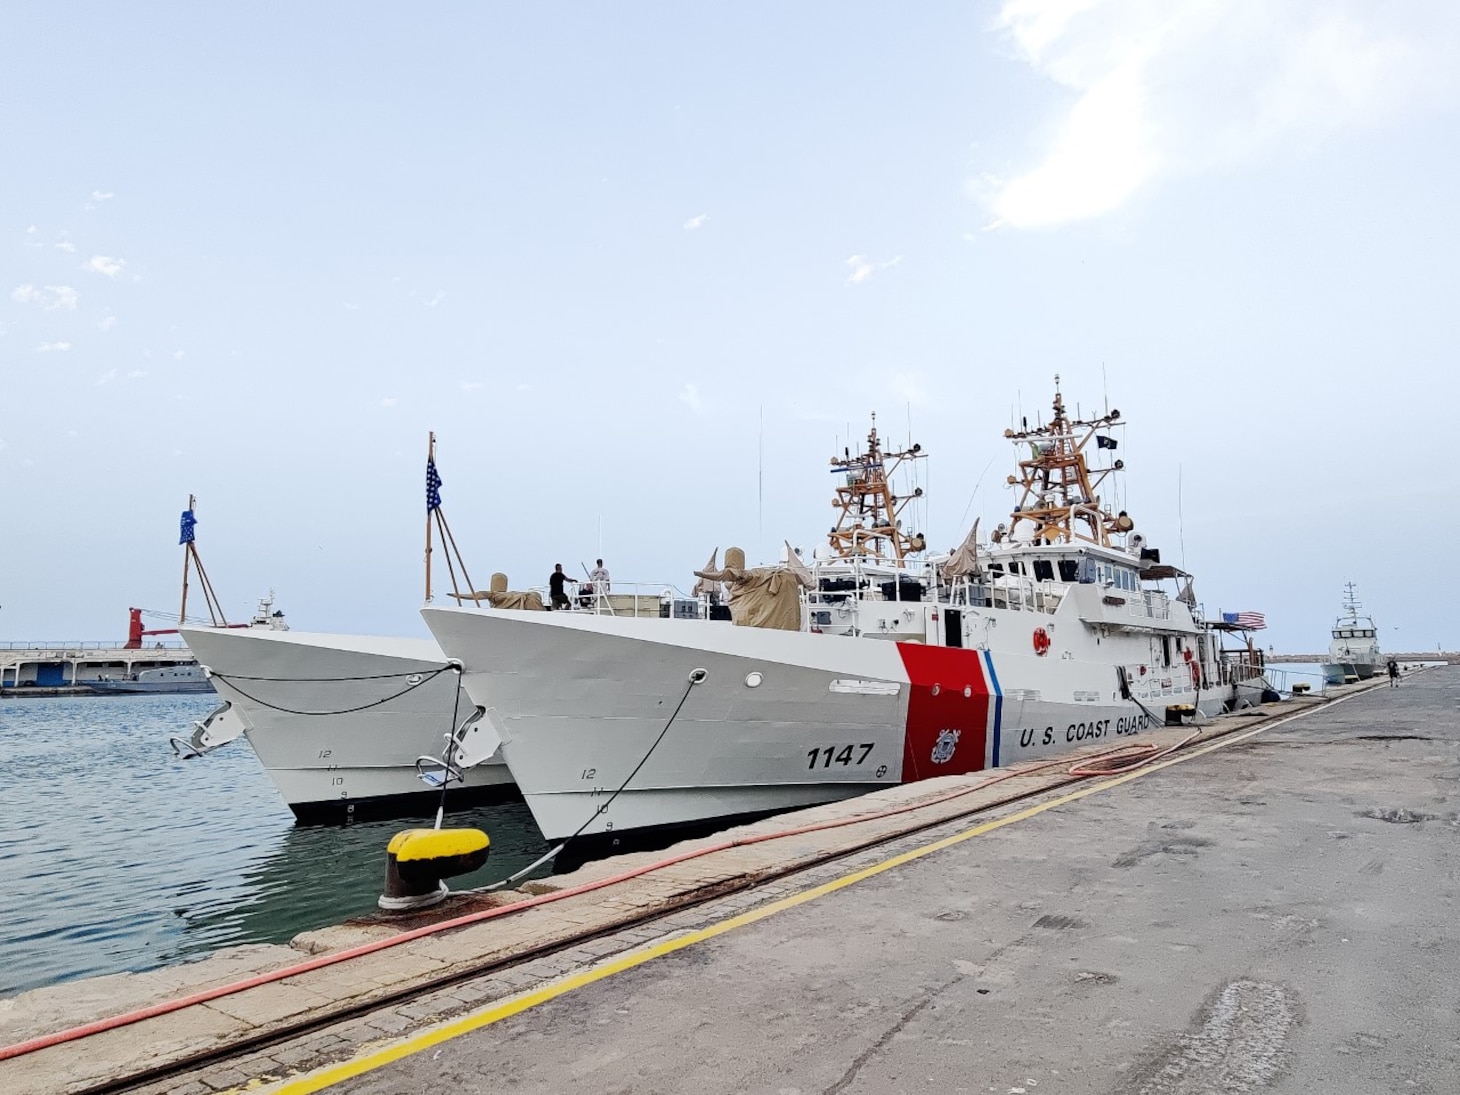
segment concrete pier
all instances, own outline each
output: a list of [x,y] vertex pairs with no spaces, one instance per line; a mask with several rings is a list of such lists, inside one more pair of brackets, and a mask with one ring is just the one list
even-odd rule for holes
[[[136,1091],[193,1095],[222,1090],[384,1092],[507,1090],[610,1092],[1054,1092],[1189,1095],[1212,1092],[1460,1091],[1460,812],[1460,670],[1444,667],[1409,676],[1398,689],[1362,685],[1224,720],[1174,757],[1130,775],[1071,783],[1065,766],[985,786],[986,775],[932,782],[757,823],[741,835],[879,813],[877,820],[722,851],[546,905],[530,902],[665,856],[664,852],[604,861],[502,898],[522,910],[0,1064],[0,1091],[97,1091],[130,1078]],[[288,948],[249,948],[249,953],[95,986],[61,986],[0,1003],[0,1044],[302,957]],[[324,952],[401,930],[367,920],[296,942]],[[147,1081],[146,1069],[192,1060],[197,1064]],[[1172,742],[1190,731],[1164,730],[1151,737]],[[483,905],[464,898],[447,916]]]

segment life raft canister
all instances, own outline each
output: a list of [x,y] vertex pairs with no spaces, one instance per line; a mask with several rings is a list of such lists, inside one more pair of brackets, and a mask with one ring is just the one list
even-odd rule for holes
[[1051,643],[1050,636],[1045,628],[1041,627],[1035,629],[1033,633],[1033,646],[1037,655],[1042,656],[1046,655],[1050,649]]

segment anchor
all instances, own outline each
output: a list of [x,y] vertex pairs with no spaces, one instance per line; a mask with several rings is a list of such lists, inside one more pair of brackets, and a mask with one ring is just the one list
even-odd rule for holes
[[187,739],[175,735],[168,739],[175,753],[185,760],[201,757],[247,733],[248,727],[241,714],[234,709],[230,701],[225,700],[202,720],[195,721],[193,733]]

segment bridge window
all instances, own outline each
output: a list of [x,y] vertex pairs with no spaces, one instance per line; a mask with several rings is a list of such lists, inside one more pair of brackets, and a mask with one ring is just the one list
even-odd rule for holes
[[1077,582],[1079,577],[1079,561],[1075,559],[1062,559],[1057,562],[1061,581],[1069,583]]
[[1053,563],[1048,560],[1035,560],[1033,563],[1033,574],[1036,579],[1046,581],[1052,581],[1054,576]]

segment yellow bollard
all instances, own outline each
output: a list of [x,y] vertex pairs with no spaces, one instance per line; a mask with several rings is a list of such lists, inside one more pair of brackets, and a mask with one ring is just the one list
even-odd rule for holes
[[405,911],[427,907],[443,901],[449,892],[442,879],[476,871],[487,862],[490,844],[489,836],[479,829],[410,829],[396,834],[388,844],[385,891],[378,900],[379,908],[388,911]]

